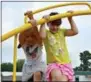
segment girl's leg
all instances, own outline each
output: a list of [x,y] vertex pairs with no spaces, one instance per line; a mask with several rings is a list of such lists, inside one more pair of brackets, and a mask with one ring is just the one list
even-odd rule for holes
[[35,72],[33,76],[34,82],[39,81],[41,81],[42,78],[41,75],[42,77],[41,73],[42,72]]
[[51,80],[54,81],[66,81],[67,82],[68,80],[67,76],[62,74],[60,70],[57,69],[53,69],[50,74],[51,76]]
[[[33,76],[31,78],[28,79],[28,81],[26,81],[26,82],[33,82]],[[24,81],[25,82],[25,81]]]

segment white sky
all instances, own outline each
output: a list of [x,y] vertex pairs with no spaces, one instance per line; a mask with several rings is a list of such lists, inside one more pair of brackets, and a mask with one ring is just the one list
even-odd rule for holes
[[[61,3],[65,3],[63,2],[2,2],[2,34],[9,32],[11,30],[24,24],[23,19],[24,21],[24,12],[26,12],[28,10],[32,10],[32,11],[37,9],[52,5],[58,4]],[[84,51],[85,50],[89,50],[91,53],[91,15],[87,15],[89,16],[83,16],[73,17],[73,18],[77,25],[79,32],[79,34],[73,37],[67,37],[67,44],[70,55],[72,62],[73,67],[78,66],[80,64],[79,57],[79,53]],[[8,39],[2,43],[2,62],[13,62],[13,45],[14,41],[12,40],[15,38],[11,37],[13,38]],[[81,10],[88,9],[88,7],[86,6],[69,6],[71,7],[67,7],[57,8],[46,11],[36,14],[35,17],[38,21],[43,15],[48,14],[53,11],[56,11],[60,13],[67,12],[67,10]],[[18,54],[17,59],[24,59],[25,57],[24,53],[23,53],[22,49],[18,49]],[[62,20],[63,22],[62,26],[64,26],[66,28],[70,28],[70,26],[68,22],[67,18],[63,18]],[[43,56],[44,61],[45,60],[45,56]],[[89,3],[91,3],[90,1]]]

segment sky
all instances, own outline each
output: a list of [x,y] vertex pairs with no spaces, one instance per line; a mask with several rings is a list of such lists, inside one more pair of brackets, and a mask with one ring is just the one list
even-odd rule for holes
[[[52,5],[58,4],[61,3],[68,3],[66,2],[2,2],[2,11],[1,9],[2,15],[2,23],[1,21],[2,25],[1,29],[2,31],[2,35],[18,27],[23,25],[24,23],[24,12],[29,11],[27,10],[32,10],[32,11],[42,8]],[[79,34],[75,36],[69,37],[66,38],[67,45],[70,57],[71,58],[73,67],[79,66],[80,64],[79,54],[84,51],[87,50],[90,52],[91,52],[91,15],[86,15],[82,16],[78,16],[74,17],[73,18],[78,28],[79,32]],[[13,57],[14,41],[14,37],[12,37],[8,39],[3,42],[2,43],[2,53],[1,55],[2,63],[7,62],[13,62]],[[58,11],[56,12],[62,13],[67,12],[69,10],[77,11],[78,10],[84,10],[89,8],[86,6],[82,6],[82,5],[80,6],[70,6],[66,7],[58,8],[53,9],[39,13],[34,15],[35,19],[38,20],[44,15],[48,14],[53,11]],[[17,49],[17,60],[20,59],[25,59],[25,57],[24,53],[22,49]],[[70,28],[70,25],[67,19],[68,18],[63,18],[62,21],[62,26],[66,28]],[[46,60],[45,49],[43,49],[44,55],[43,53],[43,58],[44,62]],[[91,2],[87,2],[90,3],[91,5]]]

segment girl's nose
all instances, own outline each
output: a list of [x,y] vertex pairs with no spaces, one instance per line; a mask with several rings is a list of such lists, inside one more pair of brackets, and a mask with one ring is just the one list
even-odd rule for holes
[[54,24],[54,28],[57,28],[56,24],[55,26]]

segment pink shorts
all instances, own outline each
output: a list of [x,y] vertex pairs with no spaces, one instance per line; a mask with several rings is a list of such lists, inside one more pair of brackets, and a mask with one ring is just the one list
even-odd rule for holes
[[53,64],[49,64],[47,68],[46,75],[46,77],[47,81],[51,81],[50,74],[53,69],[57,69],[61,71],[61,73],[67,76],[68,80],[68,81],[72,82],[73,81],[74,71],[73,71],[71,63],[67,64],[63,64],[55,63],[51,63]]

